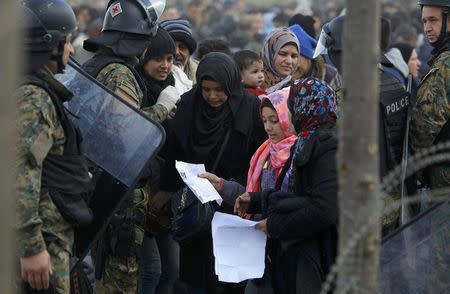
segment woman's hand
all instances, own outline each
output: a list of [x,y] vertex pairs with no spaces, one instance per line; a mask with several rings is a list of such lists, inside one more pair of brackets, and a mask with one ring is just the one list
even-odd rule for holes
[[267,218],[263,220],[256,224],[255,227],[256,229],[261,231],[265,233],[268,237],[269,235],[267,229]]
[[218,192],[222,190],[223,186],[223,179],[219,177],[214,174],[207,172],[206,172],[198,175],[198,177],[207,179],[213,186]]
[[234,213],[238,214],[241,217],[245,216],[244,215],[247,211],[250,204],[250,194],[247,192],[238,197],[235,202],[234,211]]

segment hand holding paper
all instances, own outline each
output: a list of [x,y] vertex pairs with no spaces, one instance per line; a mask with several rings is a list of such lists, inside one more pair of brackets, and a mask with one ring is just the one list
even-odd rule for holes
[[218,193],[212,185],[207,179],[198,177],[198,175],[205,172],[205,166],[202,164],[192,164],[179,161],[176,161],[176,168],[185,184],[189,187],[194,194],[200,201],[203,204],[215,200],[220,206],[222,203],[222,199]]
[[242,219],[237,216],[216,212],[212,222],[213,250],[215,258],[215,269],[220,281],[226,282],[237,283],[247,279],[260,278],[263,276],[265,267],[265,249],[267,237],[263,232],[256,229],[255,226],[257,222]]

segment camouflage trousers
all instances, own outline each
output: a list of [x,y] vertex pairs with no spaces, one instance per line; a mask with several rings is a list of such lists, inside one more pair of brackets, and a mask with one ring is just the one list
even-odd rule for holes
[[52,268],[53,274],[53,279],[57,293],[63,294],[70,293],[70,253],[63,249],[53,243],[50,243],[47,249],[51,257]]
[[[133,294],[137,293],[137,289],[139,274],[139,259],[136,253],[140,251],[144,236],[144,229],[138,226],[134,226],[134,248],[128,257],[116,256],[106,256],[104,268],[101,280],[96,280],[94,288],[94,294],[114,294],[116,293]],[[134,192],[134,209],[137,209],[141,211],[146,211],[148,200],[141,189],[136,189]],[[92,256],[95,263],[95,252],[92,252]]]
[[137,256],[121,257],[117,257],[107,256],[105,262],[105,268],[101,280],[96,280],[94,288],[94,293],[99,294],[114,294],[116,293],[133,294],[137,293],[137,289],[139,266]]

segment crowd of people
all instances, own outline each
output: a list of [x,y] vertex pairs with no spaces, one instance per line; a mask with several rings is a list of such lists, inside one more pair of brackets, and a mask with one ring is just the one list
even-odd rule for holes
[[[337,256],[339,206],[336,163],[339,122],[342,108],[345,82],[342,77],[343,30],[346,10],[329,0],[307,9],[298,6],[268,9],[248,9],[242,0],[206,1],[192,0],[185,7],[166,5],[164,0],[113,0],[100,10],[87,6],[72,7],[63,0],[23,0],[23,7],[28,37],[24,41],[29,61],[23,81],[16,94],[18,107],[17,178],[16,182],[18,247],[23,291],[50,289],[55,293],[79,293],[74,284],[85,271],[73,265],[77,234],[96,219],[91,200],[98,195],[107,170],[82,154],[82,135],[64,103],[76,98],[54,75],[63,74],[71,57],[94,80],[125,103],[164,129],[165,141],[119,204],[89,250],[96,273],[92,286],[94,293],[189,294],[318,293]],[[412,154],[448,140],[450,77],[450,2],[446,0],[419,0],[420,7],[395,2],[382,6],[379,66],[379,128],[380,180],[405,160],[405,141]],[[204,164],[207,172],[197,175],[208,180],[223,198],[222,206],[212,205],[208,208],[257,221],[256,228],[268,236],[264,277],[235,284],[220,282],[215,272],[213,245],[210,228],[179,235],[174,232],[189,210],[206,208],[196,199],[182,211],[178,205],[190,193],[176,169],[176,161]],[[432,189],[450,186],[450,167],[446,164],[431,166],[409,182],[406,194],[413,194],[422,187]],[[400,208],[381,218],[384,237],[405,223]],[[429,284],[444,293],[450,289],[448,278]],[[386,206],[400,199],[404,194],[395,191],[383,198]],[[449,260],[437,261],[436,267],[450,268]],[[414,206],[411,216],[420,212],[420,207]],[[440,240],[448,245],[450,233]]]

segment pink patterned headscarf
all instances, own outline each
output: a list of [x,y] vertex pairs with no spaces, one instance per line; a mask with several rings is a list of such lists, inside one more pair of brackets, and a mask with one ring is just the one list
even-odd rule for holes
[[264,164],[269,158],[271,166],[276,170],[276,180],[290,156],[290,151],[296,140],[297,136],[289,132],[291,128],[291,122],[289,118],[289,111],[287,101],[288,101],[290,88],[288,87],[272,93],[263,97],[261,105],[264,105],[264,100],[269,100],[276,112],[284,134],[284,139],[277,143],[273,143],[270,139],[266,140],[257,150],[250,161],[246,191],[249,192],[256,192],[261,191],[261,177]]

